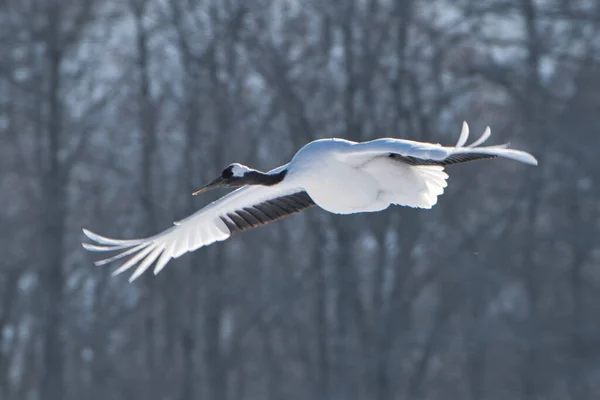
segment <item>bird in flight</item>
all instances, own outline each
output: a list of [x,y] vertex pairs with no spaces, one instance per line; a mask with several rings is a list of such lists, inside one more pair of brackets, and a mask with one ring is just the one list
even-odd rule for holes
[[458,142],[452,147],[401,139],[385,138],[364,142],[357,142],[341,139],[321,139],[308,143],[297,152],[289,163],[265,173],[237,163],[229,164],[215,180],[193,193],[195,195],[217,188],[238,188],[156,235],[147,238],[128,240],[106,238],[85,229],[84,234],[95,244],[83,243],[85,249],[96,252],[117,251],[116,255],[94,263],[102,265],[131,256],[126,262],[112,273],[116,275],[136,267],[128,281],[133,281],[155,263],[154,274],[158,274],[170,260],[207,245],[228,239],[232,234],[269,223],[316,205],[326,211],[337,214],[346,214],[381,211],[393,204],[428,209],[434,206],[447,185],[445,167],[474,160],[502,157],[537,166],[537,160],[527,152],[511,149],[507,145],[481,146],[490,136],[489,126],[473,144],[465,146],[470,131],[465,121]]

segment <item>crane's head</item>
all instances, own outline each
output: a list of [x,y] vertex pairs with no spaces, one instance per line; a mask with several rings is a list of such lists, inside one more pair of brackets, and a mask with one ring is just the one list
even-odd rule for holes
[[210,183],[204,186],[193,193],[195,195],[217,188],[232,187],[238,187],[254,183],[254,176],[261,173],[260,172],[238,163],[233,163],[226,167],[222,172],[220,176]]

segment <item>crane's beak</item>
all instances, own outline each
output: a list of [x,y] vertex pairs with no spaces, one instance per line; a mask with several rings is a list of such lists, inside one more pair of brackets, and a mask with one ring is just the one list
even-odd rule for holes
[[222,177],[220,176],[212,182],[204,186],[192,193],[193,195],[197,195],[201,193],[206,192],[213,189],[224,187],[229,187],[229,186],[228,182]]

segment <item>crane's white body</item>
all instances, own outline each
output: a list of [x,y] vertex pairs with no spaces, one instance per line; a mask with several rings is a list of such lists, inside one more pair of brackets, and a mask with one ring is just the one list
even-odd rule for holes
[[447,185],[447,176],[443,165],[412,165],[390,158],[390,154],[417,160],[425,160],[432,164],[455,157],[463,157],[468,160],[469,155],[505,157],[536,166],[537,160],[528,153],[500,146],[478,147],[490,136],[489,127],[474,144],[465,147],[469,128],[465,123],[458,142],[453,148],[435,144],[388,138],[359,143],[341,139],[325,139],[313,141],[300,149],[290,163],[268,172],[274,174],[287,169],[286,177],[274,186],[244,186],[211,203],[194,214],[178,222],[172,227],[152,237],[133,240],[121,240],[105,238],[86,230],[84,232],[96,245],[84,244],[85,248],[92,251],[121,250],[116,256],[95,263],[101,265],[131,254],[130,259],[113,273],[117,274],[138,265],[130,280],[134,280],[155,262],[154,274],[158,273],[171,258],[176,258],[187,252],[229,238],[232,232],[225,221],[229,221],[228,215],[264,202],[305,191],[317,206],[332,213],[343,214],[382,211],[392,204],[431,209]]
[[[320,208],[335,214],[346,214],[362,212],[374,212],[384,210],[391,204],[396,204],[414,207],[429,208],[435,204],[438,195],[442,193],[448,177],[441,166],[428,166],[412,167],[393,160],[384,155],[390,152],[375,150],[385,144],[379,141],[360,143],[339,139],[325,139],[312,142],[300,149],[291,162],[288,168],[290,172],[289,183],[305,190]],[[397,140],[398,151],[406,152],[415,142]],[[374,151],[373,155],[366,155],[366,151]]]

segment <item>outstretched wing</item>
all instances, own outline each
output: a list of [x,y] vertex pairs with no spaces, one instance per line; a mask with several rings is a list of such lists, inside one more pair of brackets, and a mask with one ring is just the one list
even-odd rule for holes
[[430,208],[434,206],[447,185],[446,180],[449,176],[443,171],[445,167],[456,164],[476,160],[503,157],[512,159],[529,164],[537,165],[536,159],[528,153],[518,150],[508,149],[506,145],[498,146],[480,147],[490,136],[490,131],[488,127],[481,137],[469,146],[465,146],[469,132],[468,125],[463,122],[463,129],[455,147],[445,147],[438,144],[426,143],[395,139],[381,139],[363,143],[358,143],[348,147],[340,156],[344,161],[368,172],[380,185],[382,189],[381,198],[393,204],[423,208]]
[[493,146],[481,146],[491,135],[490,127],[486,128],[482,136],[470,145],[465,146],[469,133],[468,125],[464,121],[460,137],[455,147],[448,147],[438,144],[418,142],[414,141],[388,138],[359,143],[350,146],[340,155],[346,162],[361,165],[370,159],[380,156],[388,156],[413,166],[436,165],[444,167],[455,164],[474,160],[501,157],[511,159],[531,165],[537,165],[537,161],[534,156],[526,152],[508,148],[508,144]]
[[100,252],[111,251],[119,251],[117,255],[96,262],[95,265],[102,265],[131,256],[126,262],[112,273],[116,275],[137,266],[129,281],[133,281],[143,273],[155,262],[154,274],[160,272],[171,259],[218,241],[226,240],[234,233],[263,225],[277,220],[315,205],[308,194],[300,188],[277,185],[273,186],[245,186],[215,201],[182,221],[176,222],[174,226],[154,236],[142,239],[122,240],[103,237],[85,229],[82,231],[94,244],[83,243],[83,247],[90,251]]

